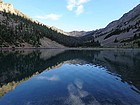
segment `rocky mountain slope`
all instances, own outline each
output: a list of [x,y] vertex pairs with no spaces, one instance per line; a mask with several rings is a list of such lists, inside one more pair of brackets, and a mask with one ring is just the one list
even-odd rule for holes
[[87,37],[95,37],[95,40],[100,42],[102,46],[107,47],[136,47],[140,46],[140,4],[138,5],[133,9],[127,13],[126,13],[118,20],[116,20],[108,24],[105,28],[94,31],[92,31],[89,35],[88,33]]
[[[37,21],[36,21],[14,8],[12,4],[5,3],[1,1],[0,4],[0,43],[1,47],[24,47],[28,48],[37,47],[54,48],[63,48],[64,46],[52,40],[42,36],[41,38],[39,35],[33,35],[36,34],[41,34],[40,30],[36,30],[35,28],[37,27],[41,27],[38,25],[43,25],[43,24]],[[49,29],[49,27],[47,26],[43,26],[45,27]],[[53,30],[49,30],[53,32]],[[55,33],[57,34],[57,32],[54,32]],[[35,31],[37,32],[32,32]],[[43,41],[45,40],[46,42]]]
[[[11,4],[5,3],[1,1],[0,2],[0,11],[4,11],[8,13],[9,11],[9,13],[17,15],[23,17],[32,21],[32,22],[36,22],[36,23],[44,25],[40,22],[36,20],[34,20],[28,16],[19,11],[20,10],[15,9],[13,5]],[[53,26],[51,26],[45,25],[46,27],[51,28],[51,29],[60,33],[68,35],[67,34],[67,33],[62,30],[57,28]]]
[[62,30],[52,26],[52,27],[43,24],[27,16],[13,7],[13,5],[5,3],[1,1],[0,2],[0,46],[3,47],[33,47],[54,48],[64,48],[64,46],[73,47],[95,47],[100,45],[103,47],[140,47],[140,4],[130,11],[122,16],[119,20],[116,20],[107,25],[105,28],[93,31],[78,31],[66,32]]
[[64,48],[65,46],[70,47],[90,47],[99,46],[99,43],[95,42],[94,43],[94,38],[87,39],[83,38],[78,38],[71,36],[67,36],[65,32],[62,30],[52,27],[45,25],[37,21],[36,21],[29,17],[25,15],[21,12],[17,10],[10,4],[5,3],[1,1],[0,4],[0,47],[19,47],[30,48],[34,47],[51,48]]

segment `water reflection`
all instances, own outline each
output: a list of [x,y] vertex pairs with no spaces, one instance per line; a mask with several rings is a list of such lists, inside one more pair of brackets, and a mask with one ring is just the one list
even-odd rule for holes
[[54,75],[50,77],[44,76],[38,76],[37,79],[42,80],[57,81],[60,80],[58,76],[56,75]]
[[[77,79],[76,79],[73,84],[69,84],[67,88],[68,88],[69,97],[67,99],[65,103],[69,104],[70,105],[85,105],[85,103],[88,103],[88,105],[100,105],[100,103],[94,98],[96,97],[91,96],[88,92],[83,90],[83,82],[81,80]],[[89,99],[86,99],[87,98]]]
[[[7,51],[0,51],[0,87],[1,85],[0,91],[0,95],[3,96],[0,100],[0,104],[9,105],[42,105],[47,105],[45,104],[51,105],[55,104],[60,105],[64,104],[65,105],[104,105],[108,104],[113,105],[111,104],[118,105],[133,104],[135,105],[140,104],[140,64],[140,50],[73,50],[67,51],[55,49],[53,50],[37,50],[39,51],[34,50],[16,51],[11,52]],[[17,102],[16,98],[23,99],[23,101]],[[19,96],[23,92],[26,93],[22,96]],[[9,98],[9,103],[5,101]],[[16,89],[12,91],[9,91],[15,88],[16,86]],[[37,75],[32,78],[30,78],[34,75]]]

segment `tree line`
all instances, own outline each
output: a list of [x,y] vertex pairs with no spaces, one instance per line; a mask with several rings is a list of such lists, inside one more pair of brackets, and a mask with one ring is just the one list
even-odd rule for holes
[[52,29],[43,24],[39,23],[38,23],[35,21],[31,21],[30,19],[23,16],[19,16],[14,14],[8,13],[4,11],[5,12],[1,12],[1,14],[4,18],[5,19],[1,21],[0,26],[0,43],[1,47],[7,47],[10,45],[14,45],[17,47],[24,47],[24,46],[20,44],[26,42],[36,47],[38,47],[41,45],[40,40],[41,38],[45,37],[57,42],[65,46],[72,47],[93,47],[100,46],[100,43],[94,41],[94,38],[86,38],[82,37],[78,38],[77,37],[67,36]]

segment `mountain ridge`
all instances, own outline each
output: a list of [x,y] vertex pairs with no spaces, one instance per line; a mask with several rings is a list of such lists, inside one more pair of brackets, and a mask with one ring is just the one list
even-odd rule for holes
[[94,38],[87,39],[83,38],[78,38],[71,36],[66,35],[63,30],[60,30],[54,27],[51,27],[37,21],[35,21],[31,18],[25,15],[21,12],[15,9],[14,8],[11,4],[3,3],[5,2],[0,2],[1,11],[0,12],[0,47],[13,48],[17,47],[26,48],[37,48],[35,47],[42,48],[56,48],[75,47],[91,47],[100,46],[100,44],[99,43],[94,41]]
[[96,41],[99,41],[103,47],[140,47],[140,4],[138,4],[138,5],[128,12],[126,13],[119,19],[111,22],[104,28],[93,31],[89,34],[88,34],[83,37],[94,37]]
[[68,35],[67,34],[67,33],[60,29],[56,28],[57,27],[47,25],[42,23],[37,20],[35,20],[26,15],[19,11],[20,10],[15,9],[13,5],[8,3],[4,3],[3,1],[0,1],[1,2],[0,7],[0,11],[11,12],[9,13],[14,14],[28,19],[32,21],[32,22],[36,22],[37,24],[41,24],[47,26],[45,27],[51,28],[51,29],[60,33]]
[[[123,15],[120,19],[113,21],[110,23],[104,28],[96,30],[90,31],[78,31],[66,32],[53,26],[49,26],[39,22],[36,20],[34,20],[21,12],[17,10],[13,7],[13,5],[0,1],[0,17],[1,29],[0,44],[3,48],[4,45],[5,47],[9,46],[13,43],[16,48],[15,44],[16,45],[20,46],[29,47],[36,47],[59,48],[64,48],[65,46],[70,47],[93,47],[100,46],[100,43],[102,47],[140,47],[140,4],[138,5],[133,9]],[[8,34],[10,38],[10,36],[16,37],[18,38],[14,40],[17,43],[14,43],[11,38],[9,45],[9,41],[7,45]],[[24,45],[19,45],[19,43],[21,43],[24,42]],[[19,36],[14,36],[13,34],[17,35]],[[7,39],[4,37],[7,35]],[[22,37],[19,39],[18,37]],[[20,40],[22,39],[24,39],[25,40]],[[5,34],[7,34],[6,35],[2,35]]]

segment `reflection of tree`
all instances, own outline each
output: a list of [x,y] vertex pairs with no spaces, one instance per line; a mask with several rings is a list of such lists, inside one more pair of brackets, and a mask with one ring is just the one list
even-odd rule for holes
[[[10,90],[20,83],[28,79],[37,73],[40,73],[47,69],[57,68],[58,67],[66,61],[76,60],[73,62],[75,63],[82,64],[84,60],[85,62],[91,64],[96,65],[103,66],[109,70],[109,72],[113,74],[118,75],[121,77],[122,81],[133,84],[135,86],[139,89],[140,89],[140,84],[139,86],[140,80],[140,55],[139,51],[133,51],[135,52],[129,51],[110,51],[104,50],[104,51],[84,50],[79,50],[61,51],[57,53],[53,56],[50,54],[53,54],[54,50],[50,51],[49,49],[49,53],[50,52],[46,58],[47,59],[43,59],[42,53],[39,51],[33,51],[27,54],[23,54],[23,52],[1,52],[0,55],[0,84],[2,88],[0,88],[0,92],[2,91],[4,92],[0,94],[2,94],[6,93],[6,90]],[[1,89],[5,89],[4,91]],[[44,49],[43,54],[45,50]],[[70,63],[72,62],[67,62]]]
[[[70,50],[72,51],[67,51],[63,53],[60,52],[54,56],[49,55],[48,59],[43,59],[43,57],[40,57],[41,53],[40,51],[35,51],[31,52],[28,54],[21,54],[23,53],[22,51],[20,52],[17,51],[13,52],[1,52],[0,55],[0,83],[1,87],[0,90],[0,94],[2,95],[15,87],[15,86],[31,77],[33,75],[37,73],[40,73],[45,70],[48,69],[56,68],[57,67],[65,61],[70,60],[76,58],[87,60],[93,57],[94,53],[98,53],[96,52],[89,51],[88,53],[85,51],[74,51]],[[54,49],[52,52],[49,52],[53,54]]]
[[23,79],[23,80],[15,82],[16,81],[11,82],[7,84],[4,84],[0,89],[0,97],[7,93],[9,91],[13,89],[19,84],[29,79],[30,77],[26,78]]
[[5,83],[7,83],[14,80],[15,81],[19,81],[23,79],[25,77],[27,77],[31,75],[29,74],[34,74],[35,71],[41,66],[43,61],[41,60],[39,60],[39,53],[37,52],[38,53],[33,52],[33,53],[26,55],[22,55],[18,53],[11,53],[5,54],[1,53],[0,56],[1,56],[0,60],[0,64],[1,68],[0,67],[1,75],[0,73],[1,80],[0,78],[1,84],[1,85]]

